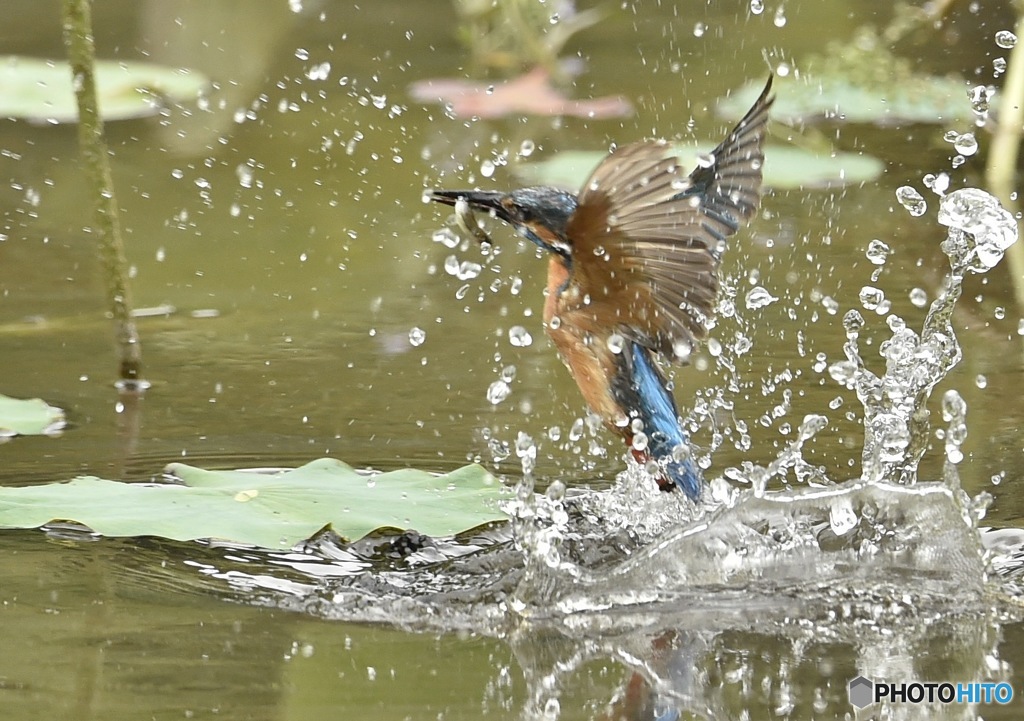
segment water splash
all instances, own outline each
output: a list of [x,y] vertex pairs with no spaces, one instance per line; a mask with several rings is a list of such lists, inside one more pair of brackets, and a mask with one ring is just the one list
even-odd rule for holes
[[[576,512],[616,526],[616,519],[671,510],[673,521],[660,526],[658,535],[619,563],[592,568],[551,550],[563,543],[564,498],[540,500],[535,508],[547,508],[543,534],[529,520],[516,530],[527,556],[527,570],[516,594],[516,609],[526,618],[574,614],[618,607],[698,601],[710,587],[763,595],[766,603],[778,588],[847,588],[852,595],[890,583],[892,588],[912,587],[939,600],[950,593],[981,595],[985,560],[976,529],[988,502],[984,497],[972,501],[960,490],[956,470],[965,433],[965,404],[955,392],[946,393],[943,404],[946,469],[943,483],[918,483],[918,468],[932,434],[927,405],[932,390],[962,358],[951,321],[965,274],[988,271],[1016,237],[1016,223],[991,195],[975,189],[963,189],[941,198],[938,219],[950,229],[942,245],[952,267],[918,334],[900,316],[888,315],[889,337],[878,348],[886,367],[876,374],[861,355],[859,340],[866,321],[856,309],[846,313],[845,359],[829,368],[833,377],[854,391],[864,408],[865,438],[860,478],[840,486],[802,458],[802,446],[829,425],[826,415],[808,414],[785,449],[765,468],[746,462],[724,474],[734,485],[713,478],[709,503],[689,509],[636,493],[643,470],[633,468],[608,495],[615,507],[595,498],[576,499]],[[797,485],[782,493],[767,493],[768,482],[793,472]],[[889,248],[879,241],[872,245],[872,255],[883,263]],[[735,489],[737,483],[751,486],[745,493]]]
[[[1024,532],[978,533],[991,496],[967,497],[956,476],[966,432],[966,404],[954,390],[943,394],[941,427],[933,433],[926,404],[935,385],[961,358],[950,319],[966,273],[988,271],[1016,236],[1015,221],[986,192],[957,190],[940,200],[939,220],[950,229],[942,245],[952,268],[918,333],[896,315],[886,317],[889,336],[879,349],[884,368],[874,371],[860,353],[865,321],[858,311],[847,312],[845,359],[829,368],[833,378],[855,390],[864,408],[865,444],[860,477],[840,484],[802,457],[805,444],[829,427],[827,415],[810,412],[790,434],[785,448],[765,467],[746,462],[713,479],[700,505],[660,491],[642,467],[633,464],[603,493],[567,488],[558,480],[538,495],[534,478],[540,443],[523,432],[509,445],[522,464],[506,528],[440,540],[394,562],[326,538],[307,552],[274,555],[275,568],[226,568],[224,559],[206,562],[200,572],[246,590],[245,598],[324,617],[449,632],[457,629],[508,639],[524,677],[520,718],[551,720],[568,715],[570,692],[598,661],[610,679],[628,671],[622,687],[609,690],[608,718],[742,718],[767,707],[780,717],[840,718],[851,713],[840,672],[894,680],[931,679],[921,651],[941,638],[945,667],[956,669],[956,681],[1004,681],[1012,673],[998,655],[1004,610],[993,598],[1016,593],[1014,575],[1021,576]],[[739,382],[734,360],[751,350],[746,326],[713,354],[729,385]],[[930,437],[939,437],[946,464],[941,482],[919,482],[917,467]],[[898,706],[884,708],[885,719],[976,718],[978,708],[958,706],[956,716],[928,707]],[[698,400],[698,420],[731,409],[727,393],[739,394],[739,386],[705,392]],[[581,419],[565,433],[552,428],[544,440],[580,442],[588,425]],[[722,318],[744,306],[745,297],[725,287]],[[883,266],[888,250],[875,243],[868,249],[873,270]],[[764,383],[773,389],[793,380],[781,375]],[[783,394],[783,414],[798,401]]]
[[930,426],[926,403],[934,387],[961,360],[962,354],[952,326],[952,311],[961,293],[965,273],[983,273],[995,265],[1017,235],[1016,223],[1010,213],[1001,207],[994,197],[980,190],[968,188],[956,191],[941,199],[938,221],[951,229],[941,247],[950,260],[951,269],[937,298],[932,303],[919,336],[894,314],[886,320],[893,336],[880,345],[879,350],[886,363],[885,373],[879,376],[868,368],[860,353],[859,338],[865,319],[856,311],[850,310],[844,318],[847,340],[844,349],[847,360],[831,367],[833,377],[855,390],[864,408],[865,441],[862,456],[862,478],[905,484],[916,483],[918,465],[928,445]]

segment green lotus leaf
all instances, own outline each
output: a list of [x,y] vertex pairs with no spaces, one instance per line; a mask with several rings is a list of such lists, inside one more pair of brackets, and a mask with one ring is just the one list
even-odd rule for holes
[[69,482],[0,489],[0,528],[35,528],[57,520],[78,522],[104,537],[157,536],[177,540],[217,539],[275,549],[290,548],[328,527],[347,539],[356,540],[379,528],[413,529],[430,536],[452,535],[489,522],[508,519],[498,506],[503,485],[480,465],[470,465],[440,476],[412,468],[371,475],[359,472],[339,460],[323,458],[292,470],[273,472],[235,471],[210,471],[175,463],[165,470],[183,483],[126,483],[82,476]]
[[[869,84],[834,74],[804,76],[799,79],[777,78],[775,89],[776,99],[771,112],[773,119],[788,124],[828,122],[892,125],[912,122],[953,124],[965,122],[972,114],[963,80],[949,77],[927,76],[915,77],[912,82],[888,82],[884,84]],[[739,120],[764,87],[762,80],[744,86],[719,103],[718,112],[724,119]]]
[[[193,102],[210,83],[206,77],[193,70],[171,68],[143,62],[98,60],[96,64],[95,73],[100,114],[107,121],[155,115],[166,102]],[[77,123],[77,108],[70,66],[66,61],[50,60],[20,56],[0,56],[0,118],[14,118],[43,123]]]
[[[884,162],[872,156],[842,152],[820,153],[789,146],[769,145],[765,152],[764,181],[767,186],[777,189],[831,187],[872,180],[880,175],[884,169]],[[600,151],[563,151],[544,160],[516,166],[515,173],[527,183],[549,185],[574,190],[582,186],[589,174],[607,154]],[[703,148],[680,144],[675,147],[682,160],[692,159],[691,166],[695,168],[698,151],[709,152],[714,146],[710,144]]]
[[62,409],[52,406],[40,399],[17,399],[0,395],[0,438],[22,435],[53,435],[66,426],[65,416]]

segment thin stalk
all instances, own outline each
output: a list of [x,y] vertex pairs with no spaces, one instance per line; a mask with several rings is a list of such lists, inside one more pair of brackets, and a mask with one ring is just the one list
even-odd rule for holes
[[142,377],[141,346],[133,317],[128,282],[128,272],[109,160],[109,153],[105,142],[103,122],[98,109],[94,71],[95,51],[91,17],[91,0],[62,0],[62,12],[65,44],[69,55],[79,115],[79,141],[88,182],[95,195],[96,211],[92,231],[98,244],[109,306],[114,323],[119,362],[119,389],[141,391],[149,385]]
[[[1016,214],[1018,207],[1014,192],[1016,170],[1022,131],[1024,127],[1024,52],[1019,42],[1011,51],[1008,69],[999,106],[999,117],[994,136],[988,154],[985,177],[990,190],[1010,212]],[[1024,312],[1024,243],[1013,243],[1006,253],[1018,309]],[[1017,2],[1018,20],[1015,30],[1018,37],[1024,36],[1024,6]]]

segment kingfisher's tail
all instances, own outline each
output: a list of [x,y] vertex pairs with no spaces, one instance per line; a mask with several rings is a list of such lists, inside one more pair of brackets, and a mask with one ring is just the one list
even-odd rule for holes
[[699,498],[702,488],[702,476],[696,463],[688,456],[680,459],[676,452],[680,446],[688,448],[688,439],[681,426],[674,399],[667,387],[666,380],[651,358],[650,351],[637,343],[632,343],[623,351],[624,361],[620,374],[613,386],[613,391],[621,404],[643,422],[643,431],[647,437],[647,447],[641,451],[633,451],[634,456],[642,462],[653,458],[662,466],[664,478],[659,479],[659,485],[666,491],[678,486],[691,500]]
[[692,499],[699,498],[702,486],[702,477],[696,464],[690,457],[682,461],[671,460],[664,466],[666,474],[672,482]]

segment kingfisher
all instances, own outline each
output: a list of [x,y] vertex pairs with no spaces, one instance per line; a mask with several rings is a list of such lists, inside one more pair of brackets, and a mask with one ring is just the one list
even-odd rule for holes
[[[453,206],[464,221],[477,210],[502,220],[550,255],[543,318],[546,330],[588,404],[612,432],[624,438],[636,460],[651,470],[662,490],[679,489],[694,501],[700,497],[703,485],[672,392],[658,360],[685,365],[699,342],[706,337],[719,291],[719,266],[727,241],[756,212],[760,199],[768,116],[773,100],[771,74],[759,98],[723,141],[711,153],[699,156],[696,167],[687,175],[672,146],[663,140],[646,140],[615,148],[598,164],[576,195],[555,187],[526,187],[507,192],[468,190],[433,190],[428,199]],[[473,219],[472,229],[480,240],[488,239]]]

